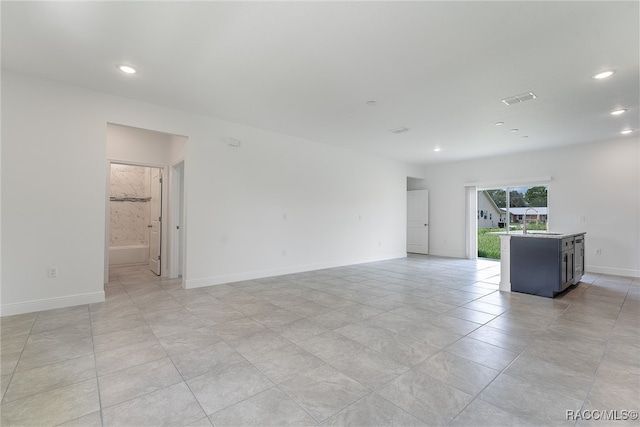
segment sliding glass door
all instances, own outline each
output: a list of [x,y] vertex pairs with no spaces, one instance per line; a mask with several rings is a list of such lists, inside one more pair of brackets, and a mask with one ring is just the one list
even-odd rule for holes
[[527,230],[546,230],[549,217],[547,204],[548,194],[548,185],[529,186],[481,189],[477,191],[477,209],[478,257],[500,259],[500,245],[498,236],[490,233],[495,232],[519,232],[526,223]]

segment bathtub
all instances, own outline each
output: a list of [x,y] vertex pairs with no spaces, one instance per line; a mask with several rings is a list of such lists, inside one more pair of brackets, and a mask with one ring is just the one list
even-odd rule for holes
[[129,245],[127,246],[115,246],[109,247],[109,266],[120,265],[124,265],[145,264],[149,262],[149,245]]

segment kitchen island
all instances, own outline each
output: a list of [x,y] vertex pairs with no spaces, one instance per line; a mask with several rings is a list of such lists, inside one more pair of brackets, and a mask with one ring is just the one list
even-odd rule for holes
[[585,232],[563,233],[530,231],[526,233],[519,232],[503,233],[497,233],[501,240],[501,275],[500,290],[526,293],[553,298],[558,293],[563,291],[570,286],[579,282],[584,272],[584,239]]

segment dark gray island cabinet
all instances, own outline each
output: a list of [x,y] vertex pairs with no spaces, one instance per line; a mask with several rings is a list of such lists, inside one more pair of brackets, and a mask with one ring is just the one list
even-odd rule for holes
[[524,235],[513,235],[510,240],[510,271],[511,291],[519,292],[553,298],[558,293],[579,282],[584,272],[584,249],[585,233],[563,234],[536,234],[532,233]]

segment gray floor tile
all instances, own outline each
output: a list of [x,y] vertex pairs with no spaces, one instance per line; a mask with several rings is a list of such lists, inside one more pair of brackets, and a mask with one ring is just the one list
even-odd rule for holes
[[500,315],[508,310],[508,307],[499,306],[478,301],[473,301],[461,306],[464,308],[470,309],[493,315]]
[[81,417],[59,424],[59,426],[64,427],[102,427],[102,417],[100,411],[96,411]]
[[285,309],[279,309],[252,316],[252,319],[263,325],[267,327],[274,327],[284,325],[290,323],[294,321],[302,318],[303,316],[291,312]]
[[213,414],[210,417],[216,427],[255,426],[312,426],[316,425],[315,420],[310,416],[285,394],[277,388],[271,388],[245,400]]
[[[93,353],[93,339],[90,337],[76,340],[70,340],[58,343],[54,342],[28,342],[18,362],[16,370],[26,370],[80,357]],[[5,356],[3,354],[3,362]]]
[[374,393],[372,393],[351,405],[322,424],[324,426],[417,426],[424,426],[424,422]]
[[452,427],[494,427],[501,426],[524,427],[540,427],[540,421],[535,419],[528,419],[519,417],[490,404],[479,399],[475,399],[472,403],[463,410],[449,425]]
[[437,349],[441,349],[457,341],[463,337],[463,335],[455,333],[445,329],[424,322],[419,325],[413,325],[399,330],[398,334],[406,336],[423,342]]
[[181,382],[172,386],[158,390],[131,400],[126,401],[103,410],[104,426],[141,426],[145,425],[164,426],[185,425],[200,419],[205,415],[197,401],[185,383]]
[[262,331],[266,330],[265,326],[248,317],[238,319],[230,322],[222,323],[210,327],[211,330],[219,337],[223,340],[233,345],[246,337]]
[[302,341],[314,336],[328,332],[328,330],[307,318],[304,318],[284,325],[271,327],[271,329],[280,335],[295,343]]
[[386,355],[362,346],[361,348],[343,353],[328,359],[327,362],[340,371],[372,390],[376,389],[392,380],[408,370],[408,366],[398,363]]
[[24,348],[28,340],[29,334],[25,333],[25,334],[9,336],[10,337],[0,337],[0,352],[9,354],[12,353],[20,353]]
[[381,388],[376,393],[430,425],[445,425],[461,412],[473,399],[473,397],[432,377],[414,369],[408,372]]
[[140,343],[124,347],[120,347],[102,352],[96,352],[95,357],[97,374],[101,376],[152,361],[164,358],[167,354],[159,342],[155,341],[144,341]]
[[281,384],[280,388],[312,416],[320,422],[326,419],[360,398],[369,393],[368,389],[354,380],[327,365],[322,366],[307,372]]
[[335,358],[348,353],[356,351],[362,348],[362,345],[355,342],[342,335],[332,332],[327,332],[327,333],[313,337],[297,344],[313,355],[325,361]]
[[151,341],[156,342],[157,340],[151,329],[146,325],[128,329],[104,334],[96,336],[93,339],[94,348],[96,352],[100,352],[141,343]]
[[415,367],[419,371],[429,375],[447,384],[474,396],[487,386],[499,373],[499,372],[466,359],[447,352],[443,351],[426,360]]
[[93,355],[89,354],[81,357],[33,369],[16,372],[11,380],[11,383],[5,395],[4,402],[9,402],[86,380],[96,377],[95,363]]
[[392,359],[406,366],[412,366],[424,360],[438,352],[438,349],[420,341],[374,326],[361,322],[361,323],[349,325],[335,330],[335,332],[388,356]]
[[31,333],[36,333],[48,331],[66,327],[71,327],[88,323],[90,319],[87,306],[80,306],[82,310],[78,310],[69,312],[62,312],[56,315],[44,315],[40,313],[33,326]]
[[305,302],[305,303],[288,307],[286,308],[290,311],[304,317],[310,317],[318,315],[332,310],[325,306],[318,304],[314,302]]
[[[640,281],[591,273],[579,286],[553,299],[518,293],[498,292],[499,268],[496,262],[446,259],[428,256],[412,256],[402,259],[302,273],[191,290],[182,289],[180,280],[160,278],[139,267],[110,268],[111,282],[105,286],[107,302],[1,318],[0,357],[2,361],[3,421],[20,419],[20,424],[100,425],[100,407],[79,403],[80,409],[72,407],[81,384],[92,382],[97,397],[95,380],[81,378],[98,373],[100,386],[108,385],[102,410],[117,423],[177,424],[162,396],[167,390],[188,389],[181,378],[186,378],[201,402],[227,421],[247,416],[247,424],[263,409],[276,413],[286,384],[296,392],[282,401],[288,409],[292,398],[316,417],[311,421],[329,424],[411,424],[417,416],[425,424],[441,425],[452,416],[451,425],[564,425],[568,409],[608,409],[635,405],[640,395]],[[184,424],[212,426],[202,409],[186,419]],[[295,416],[283,415],[278,424],[297,423]],[[395,404],[373,393],[364,385],[386,394]],[[195,399],[192,395],[183,408],[188,414]],[[480,395],[465,408],[466,395]],[[145,369],[165,359],[166,366]],[[53,421],[38,418],[51,411]],[[178,381],[173,384],[163,384],[168,377]],[[113,404],[113,396],[128,400]],[[62,406],[51,407],[51,398]]]
[[430,318],[426,320],[426,322],[433,325],[457,334],[462,335],[466,335],[477,329],[481,326],[477,323],[451,316],[447,314],[441,314],[436,317]]
[[38,313],[28,313],[19,315],[3,317],[0,322],[0,334],[3,339],[19,335],[29,334],[35,322]]
[[579,372],[571,367],[559,365],[539,358],[532,352],[527,350],[512,362],[504,371],[507,375],[522,379],[533,385],[540,385],[567,395],[579,400],[584,400],[591,386],[593,375],[589,375]]
[[241,318],[246,317],[246,315],[231,307],[226,305],[223,307],[212,307],[207,305],[205,306],[189,307],[188,310],[207,323],[213,325],[240,319]]
[[245,359],[225,342],[220,342],[211,345],[199,347],[194,349],[177,353],[171,356],[174,364],[182,376],[186,379],[194,378],[216,369],[220,366],[226,366],[241,362],[244,363]]
[[274,386],[274,384],[252,365],[245,361],[231,364],[221,364],[204,374],[186,381],[189,387],[205,411],[209,415],[248,398]]
[[484,324],[492,320],[496,317],[495,315],[474,310],[467,308],[462,307],[458,307],[454,309],[447,312],[448,315],[460,318],[466,320],[482,324]]
[[518,353],[524,350],[538,335],[538,333],[520,334],[509,333],[499,329],[494,328],[490,326],[485,325],[469,333],[468,337]]
[[92,333],[94,336],[133,328],[146,325],[147,323],[144,317],[140,314],[133,314],[135,315],[121,317],[103,318],[92,322]]
[[583,401],[571,397],[567,395],[545,387],[531,385],[527,381],[504,374],[500,374],[478,397],[482,400],[524,419],[537,419],[541,425],[573,425],[573,422],[566,419],[566,411],[581,408]]
[[96,378],[85,381],[35,395],[2,405],[1,409],[1,424],[7,426],[34,426],[57,425],[83,416],[94,412],[100,409]]
[[169,354],[173,355],[192,350],[205,346],[211,345],[221,341],[221,338],[216,335],[211,329],[204,327],[205,328],[192,329],[187,331],[174,333],[170,335],[163,336],[159,338],[160,343]]
[[382,310],[363,304],[356,303],[351,305],[339,308],[335,311],[337,311],[360,320],[368,318],[383,313],[383,310]]
[[447,353],[448,352],[475,362],[495,370],[500,371],[505,368],[517,357],[518,353],[514,352],[468,337],[465,337],[446,348]]
[[325,362],[309,353],[297,345],[291,345],[276,349],[263,354],[252,361],[257,368],[272,381],[276,384],[280,383],[323,365]]
[[352,317],[340,312],[336,310],[327,312],[315,316],[309,317],[307,319],[329,330],[334,330],[343,326],[354,323],[358,322],[358,320]]
[[213,425],[207,416],[186,425],[186,427],[213,427]]
[[164,388],[182,381],[182,378],[169,358],[164,358],[133,367],[107,375],[99,377],[99,381],[100,395],[102,406],[106,408],[130,399]]
[[246,358],[250,361],[260,358],[266,352],[290,345],[292,342],[274,332],[268,331],[263,331],[252,335],[237,343],[234,348]]
[[10,382],[12,375],[10,374],[8,375],[4,375],[0,376],[0,402],[3,399]]
[[[0,355],[0,371],[2,376],[10,376],[14,371],[21,356],[22,352],[18,350],[18,352],[7,353],[3,352]],[[40,366],[39,364],[34,366]]]

